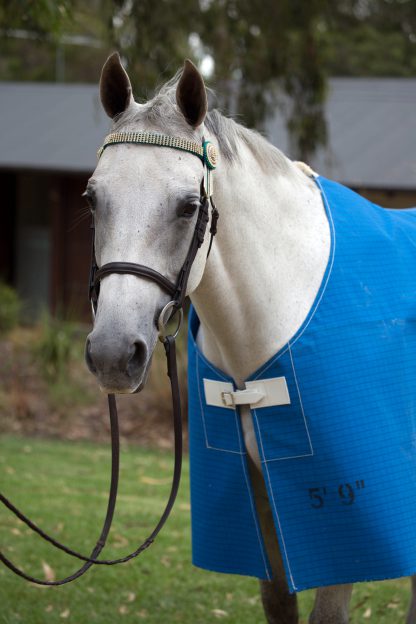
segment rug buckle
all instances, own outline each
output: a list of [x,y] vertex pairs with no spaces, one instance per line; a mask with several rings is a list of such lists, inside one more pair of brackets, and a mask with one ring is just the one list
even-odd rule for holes
[[234,407],[238,405],[243,405],[247,404],[249,405],[256,404],[264,398],[265,394],[264,392],[254,389],[244,389],[246,390],[228,391],[221,391],[221,398],[224,406],[229,407]]

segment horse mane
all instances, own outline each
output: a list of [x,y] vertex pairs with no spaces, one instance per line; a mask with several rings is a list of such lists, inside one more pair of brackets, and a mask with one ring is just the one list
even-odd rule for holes
[[[240,161],[238,145],[240,141],[249,149],[260,166],[264,171],[276,173],[276,169],[281,172],[288,171],[288,160],[282,152],[267,141],[258,131],[249,129],[231,118],[224,115],[217,109],[213,109],[208,112],[204,122],[210,133],[214,135],[217,141],[222,158],[230,164]],[[176,88],[183,70],[179,70],[173,78],[161,86],[153,98],[137,107],[131,107],[115,119],[113,131],[118,131],[125,128],[137,130],[137,123],[149,124],[160,131],[171,135],[176,134],[192,139],[196,139],[194,131],[185,120],[183,116],[179,111],[176,102]]]

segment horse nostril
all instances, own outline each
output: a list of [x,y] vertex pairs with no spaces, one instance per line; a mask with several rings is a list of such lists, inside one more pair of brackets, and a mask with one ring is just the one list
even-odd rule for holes
[[127,371],[130,377],[135,377],[137,374],[143,367],[147,361],[148,351],[146,344],[140,340],[135,342],[133,346],[134,350],[133,353],[129,359],[127,365]]
[[86,344],[85,353],[85,357],[86,363],[89,369],[93,374],[97,374],[97,369],[95,365],[94,364],[91,353],[91,343],[89,339],[87,339]]

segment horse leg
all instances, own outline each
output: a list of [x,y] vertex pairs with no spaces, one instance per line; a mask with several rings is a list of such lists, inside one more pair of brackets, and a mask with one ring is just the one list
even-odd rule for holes
[[349,604],[353,587],[352,583],[351,584],[340,585],[324,587],[317,589],[314,607],[309,620],[309,624],[348,624],[349,618]]
[[412,576],[411,579],[411,589],[412,587],[411,601],[406,621],[406,624],[416,624],[416,576]]
[[273,520],[266,489],[263,478],[255,464],[248,457],[249,468],[260,526],[273,574],[273,578],[269,581],[265,580],[260,580],[260,590],[264,610],[268,624],[298,624],[298,611],[296,594],[290,594],[287,583]]

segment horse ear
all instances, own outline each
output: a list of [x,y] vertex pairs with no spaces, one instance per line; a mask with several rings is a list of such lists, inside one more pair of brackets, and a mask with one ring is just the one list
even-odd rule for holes
[[207,112],[207,96],[204,82],[200,73],[193,63],[187,59],[184,64],[183,72],[177,86],[176,95],[176,99],[178,106],[188,123],[195,128],[201,124],[204,120]]
[[130,103],[132,96],[132,90],[129,78],[121,63],[119,53],[115,52],[109,56],[102,69],[100,81],[100,96],[103,107],[109,117],[113,118],[117,115],[125,111]]

